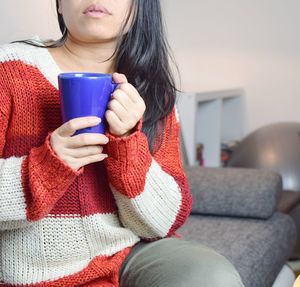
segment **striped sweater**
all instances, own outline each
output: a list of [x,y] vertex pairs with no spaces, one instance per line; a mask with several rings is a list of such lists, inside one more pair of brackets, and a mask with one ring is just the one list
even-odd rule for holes
[[50,146],[49,139],[51,132],[62,124],[60,112],[57,78],[60,71],[47,49],[33,47],[25,44],[10,44],[0,46],[0,286],[119,286],[118,276],[120,267],[131,247],[142,239],[155,240],[172,235],[183,223],[189,214],[191,207],[191,198],[185,175],[180,162],[179,141],[179,127],[175,109],[168,117],[162,143],[153,156],[149,151],[146,136],[141,130],[141,123],[129,137],[119,138],[107,134],[110,140],[106,147],[109,157],[103,162],[87,165],[79,171],[74,171],[58,158]]

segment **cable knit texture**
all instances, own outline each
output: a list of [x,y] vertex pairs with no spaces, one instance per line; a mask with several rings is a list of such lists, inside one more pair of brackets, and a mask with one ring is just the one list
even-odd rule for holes
[[57,157],[50,144],[51,132],[61,125],[60,105],[57,87],[57,77],[60,71],[47,49],[33,47],[25,44],[10,44],[0,46],[0,286],[25,286],[54,287],[91,286],[114,287],[119,286],[119,270],[131,247],[143,238],[150,241],[173,235],[186,219],[191,210],[191,197],[185,176],[180,162],[179,141],[179,126],[175,110],[166,118],[166,127],[161,144],[155,154],[151,156],[145,134],[141,130],[143,121],[140,121],[131,135],[122,139],[107,134],[110,140],[106,147],[109,157],[103,162],[87,165],[78,172],[73,170]]

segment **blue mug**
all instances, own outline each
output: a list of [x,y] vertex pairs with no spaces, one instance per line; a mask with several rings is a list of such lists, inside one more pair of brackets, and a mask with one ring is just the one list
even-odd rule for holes
[[110,74],[86,73],[62,73],[58,75],[59,93],[63,123],[75,118],[90,116],[96,116],[102,119],[101,123],[95,126],[79,130],[74,134],[89,133],[105,133],[105,128],[106,122],[104,117],[110,97],[118,85],[119,84],[114,83]]

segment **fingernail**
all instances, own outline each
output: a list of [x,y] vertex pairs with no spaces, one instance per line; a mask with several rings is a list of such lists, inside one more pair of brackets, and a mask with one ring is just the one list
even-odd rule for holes
[[97,117],[94,117],[91,119],[93,123],[100,123],[101,122],[101,118]]

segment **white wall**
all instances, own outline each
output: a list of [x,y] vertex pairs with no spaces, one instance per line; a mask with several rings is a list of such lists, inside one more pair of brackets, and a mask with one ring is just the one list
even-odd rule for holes
[[[200,91],[239,87],[244,87],[246,91],[246,119],[248,132],[269,123],[281,121],[300,121],[300,0],[187,0],[183,1],[175,0],[161,0],[165,8],[166,21],[171,44],[181,72],[182,80],[182,88],[187,91]],[[2,0],[0,14],[0,43],[27,38],[37,34],[44,38],[55,38],[59,36],[58,26],[56,22],[54,0]]]
[[38,35],[43,38],[55,38],[59,37],[59,28],[56,19],[55,0],[1,0],[0,19],[0,43],[6,43],[15,40],[27,39],[33,36]]
[[188,0],[182,1],[162,0],[165,7],[166,22],[170,41],[181,72],[182,82],[182,89],[186,91],[200,91],[238,87],[244,87],[246,92],[246,133],[269,123],[283,121],[300,121],[300,0]]

